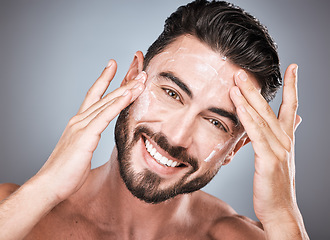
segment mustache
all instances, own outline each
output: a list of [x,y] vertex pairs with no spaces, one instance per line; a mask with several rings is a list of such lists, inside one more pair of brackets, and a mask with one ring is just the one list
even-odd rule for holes
[[188,152],[186,148],[179,146],[172,146],[169,142],[166,136],[162,133],[161,132],[155,133],[152,130],[145,126],[140,126],[135,129],[133,139],[132,145],[134,145],[140,138],[142,134],[146,135],[151,139],[161,148],[168,153],[171,157],[179,160],[184,163],[187,163],[192,166],[193,169],[191,173],[196,171],[199,169],[199,165],[198,160],[194,157],[188,154]]

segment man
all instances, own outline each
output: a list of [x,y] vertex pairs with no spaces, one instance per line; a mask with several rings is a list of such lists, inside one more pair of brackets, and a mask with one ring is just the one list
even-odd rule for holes
[[[297,113],[297,65],[293,64],[288,67],[284,77],[283,101],[277,118],[267,103],[273,98],[281,83],[278,58],[274,44],[264,27],[251,16],[240,9],[224,2],[197,1],[180,8],[167,19],[164,31],[144,56],[141,52],[137,52],[120,88],[103,97],[116,71],[116,63],[111,59],[100,77],[90,89],[76,116],[71,119],[53,152],[39,172],[23,185],[3,184],[1,188],[0,221],[0,239],[234,239],[308,239],[296,201],[294,182],[294,132],[301,120]],[[252,143],[255,153],[254,206],[259,223],[239,215],[227,204],[199,190],[209,182],[222,166],[229,163],[238,150],[248,142]],[[108,125],[120,112],[115,129],[116,146],[108,163],[91,171],[91,158],[103,132]]]

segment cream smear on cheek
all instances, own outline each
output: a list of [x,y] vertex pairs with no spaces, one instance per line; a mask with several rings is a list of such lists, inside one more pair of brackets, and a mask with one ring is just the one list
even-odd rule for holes
[[157,99],[156,95],[152,89],[152,87],[153,85],[159,87],[158,85],[153,82],[153,80],[150,80],[149,84],[147,84],[145,89],[142,94],[138,97],[134,103],[134,107],[132,113],[134,120],[138,122],[141,121],[148,112],[151,107],[151,102]]
[[[230,139],[223,143],[220,143],[216,145],[208,156],[204,160],[204,162],[210,162],[216,155],[218,153],[229,145],[230,145],[231,143],[234,148],[238,142],[241,138],[245,132],[242,132],[235,137],[235,141],[234,139]],[[224,158],[220,160],[219,163],[222,165],[225,159],[226,158]]]
[[145,89],[144,91],[138,98],[135,102],[135,105],[133,109],[132,115],[136,122],[140,121],[143,117],[148,111],[150,103],[150,85],[148,85]]
[[[216,155],[216,153],[220,152],[223,148],[227,146],[230,141],[228,141],[224,143],[219,143],[219,144],[215,146],[211,153],[210,153],[206,159],[204,159],[204,162],[210,162],[212,158]],[[221,159],[221,164],[223,164],[224,158],[222,161]]]

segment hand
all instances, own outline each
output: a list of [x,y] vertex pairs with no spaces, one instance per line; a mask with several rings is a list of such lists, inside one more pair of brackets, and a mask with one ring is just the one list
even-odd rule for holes
[[297,226],[302,224],[302,219],[297,205],[295,189],[294,134],[296,128],[302,120],[296,113],[298,104],[297,91],[297,65],[293,64],[287,68],[284,79],[282,103],[277,117],[269,105],[261,95],[245,72],[241,70],[235,77],[237,86],[231,89],[230,96],[236,107],[238,116],[252,144],[255,154],[255,169],[253,191],[253,197],[254,207],[256,215],[263,225],[266,231],[270,228],[278,226]]
[[39,178],[46,182],[48,190],[54,193],[54,198],[57,198],[58,202],[62,201],[78,190],[84,183],[91,169],[91,159],[100,139],[102,133],[113,119],[126,107],[136,99],[144,90],[144,83],[146,79],[146,73],[142,72],[138,75],[136,79],[129,82],[125,85],[102,97],[107,89],[116,72],[117,67],[115,60],[110,60],[108,65],[104,70],[101,75],[89,90],[77,114],[70,120],[52,154],[44,165],[35,177]]

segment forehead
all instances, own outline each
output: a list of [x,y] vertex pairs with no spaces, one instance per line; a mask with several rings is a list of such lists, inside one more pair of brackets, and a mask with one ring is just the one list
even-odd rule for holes
[[235,111],[234,106],[229,97],[229,91],[231,87],[235,85],[234,80],[234,75],[239,71],[240,67],[233,64],[229,60],[224,60],[222,55],[214,51],[205,44],[200,42],[197,38],[189,35],[185,35],[178,38],[162,52],[154,57],[150,62],[147,69],[148,76],[152,78],[163,72],[170,72],[184,82],[198,99],[199,103],[210,103],[210,101],[217,104],[217,102],[225,104],[228,110]]
[[[237,65],[233,64],[230,60],[224,60],[225,58],[220,53],[215,51],[192,35],[184,35],[179,37],[172,43],[163,50],[163,51],[152,58],[146,70],[149,76],[157,72],[166,71],[170,71],[174,73],[188,85],[192,90],[196,90],[196,86],[198,86],[197,90],[203,87],[206,88],[210,85],[214,91],[218,91],[217,87],[223,89],[224,87],[229,91],[230,88],[235,85],[234,76],[241,68]],[[258,90],[261,90],[259,83],[253,75],[247,72],[248,76]]]
[[179,37],[159,54],[152,59],[149,66],[157,67],[159,70],[170,69],[177,72],[177,74],[186,75],[189,79],[198,80],[216,80],[221,83],[229,85],[234,83],[233,80],[233,74],[239,70],[239,67],[229,62],[224,60],[222,55],[214,51],[205,44],[201,42],[196,38],[190,35],[185,35]]

